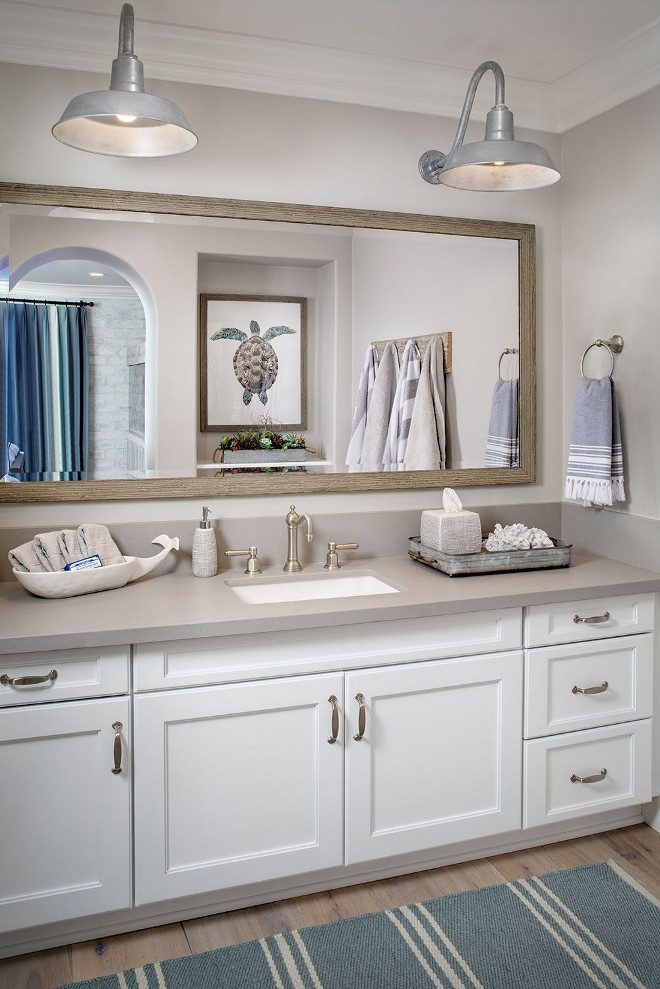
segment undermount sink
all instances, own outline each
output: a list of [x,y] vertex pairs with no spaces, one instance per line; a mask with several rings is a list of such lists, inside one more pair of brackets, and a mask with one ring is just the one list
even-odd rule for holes
[[260,578],[226,581],[231,590],[244,602],[250,604],[269,604],[349,597],[399,593],[399,588],[372,574],[317,574],[306,576],[293,576],[286,579],[278,578]]

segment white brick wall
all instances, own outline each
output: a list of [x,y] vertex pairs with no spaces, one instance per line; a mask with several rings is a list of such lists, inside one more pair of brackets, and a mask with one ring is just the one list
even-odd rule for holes
[[127,359],[129,348],[145,342],[145,323],[142,305],[137,297],[98,299],[87,314],[90,370],[89,411],[89,479],[124,478],[128,476],[127,451],[129,373]]

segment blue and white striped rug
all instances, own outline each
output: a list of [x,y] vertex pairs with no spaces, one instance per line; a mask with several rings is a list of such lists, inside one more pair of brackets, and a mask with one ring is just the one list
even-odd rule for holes
[[75,989],[584,989],[658,989],[660,985],[660,904],[612,862],[573,869],[459,894],[339,922],[275,935],[245,944],[168,961],[77,984]]

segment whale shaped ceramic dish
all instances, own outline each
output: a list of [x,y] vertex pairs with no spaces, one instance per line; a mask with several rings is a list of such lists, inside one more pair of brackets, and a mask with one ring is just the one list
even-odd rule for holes
[[171,550],[179,550],[179,539],[162,534],[153,539],[152,543],[165,547],[151,558],[126,557],[125,562],[93,569],[71,571],[43,572],[28,572],[13,570],[14,575],[24,588],[34,595],[46,598],[62,598],[86,594],[120,587],[150,572],[168,556]]

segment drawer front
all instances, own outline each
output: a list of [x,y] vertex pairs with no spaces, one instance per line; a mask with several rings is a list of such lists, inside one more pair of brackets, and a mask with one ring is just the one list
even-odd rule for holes
[[529,738],[601,726],[650,717],[652,713],[653,666],[653,635],[647,634],[593,642],[527,650],[525,656],[525,737]]
[[601,597],[596,599],[528,607],[525,625],[525,646],[532,647],[572,642],[653,631],[654,617],[654,594]]
[[134,684],[137,692],[173,687],[192,686],[376,666],[387,664],[520,649],[522,633],[522,612],[518,607],[499,611],[390,621],[299,630],[214,637],[135,645]]
[[[0,656],[0,707],[115,695],[126,693],[129,688],[129,646],[111,647],[83,648]],[[25,679],[36,679],[36,683],[24,683]]]
[[651,797],[651,719],[525,742],[524,774],[525,778],[523,827],[530,828],[648,802]]

